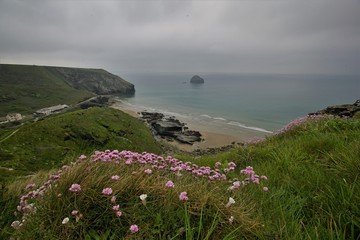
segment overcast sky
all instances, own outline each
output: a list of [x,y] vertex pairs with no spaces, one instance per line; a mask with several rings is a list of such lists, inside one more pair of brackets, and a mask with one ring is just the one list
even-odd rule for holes
[[0,62],[29,64],[103,68],[110,71],[123,72],[193,72],[197,73],[216,72],[290,73],[317,73],[360,74],[360,0],[177,0],[117,0],[48,0],[44,1],[26,0],[0,0]]

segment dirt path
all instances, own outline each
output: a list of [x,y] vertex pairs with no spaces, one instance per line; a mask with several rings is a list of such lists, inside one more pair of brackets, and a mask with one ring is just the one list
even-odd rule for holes
[[21,129],[16,129],[16,130],[11,133],[11,134],[4,138],[0,140],[0,143],[4,142],[6,140],[12,136],[18,131]]

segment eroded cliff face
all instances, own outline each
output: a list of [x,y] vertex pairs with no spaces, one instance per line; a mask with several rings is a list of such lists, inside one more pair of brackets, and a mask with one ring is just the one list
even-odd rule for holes
[[130,83],[118,76],[110,73],[102,69],[90,69],[76,68],[54,67],[44,67],[50,72],[56,75],[64,80],[68,84],[72,87],[78,89],[85,90],[93,92],[97,94],[119,94],[134,95],[135,91],[134,85]]

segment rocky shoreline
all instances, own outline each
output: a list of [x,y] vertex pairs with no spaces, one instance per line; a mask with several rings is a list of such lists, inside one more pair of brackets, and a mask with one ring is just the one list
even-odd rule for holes
[[158,136],[167,140],[168,141],[173,141],[175,140],[181,143],[192,145],[196,142],[202,142],[201,133],[197,131],[189,130],[186,126],[186,124],[181,122],[174,117],[166,117],[164,114],[155,112],[146,112],[144,111],[139,113],[141,119],[148,123],[155,136]]
[[345,104],[332,106],[328,106],[327,108],[320,110],[314,113],[310,113],[309,115],[315,115],[324,114],[336,116],[341,117],[346,117],[351,118],[359,114],[360,110],[360,99],[355,102],[356,103],[350,104]]

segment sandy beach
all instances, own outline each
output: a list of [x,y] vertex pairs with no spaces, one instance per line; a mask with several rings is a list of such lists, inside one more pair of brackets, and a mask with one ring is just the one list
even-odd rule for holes
[[[245,133],[241,136],[235,136],[216,132],[216,129],[206,128],[206,126],[201,126],[195,123],[190,122],[186,122],[186,126],[193,130],[200,132],[203,140],[201,142],[197,142],[192,145],[182,143],[175,141],[165,141],[169,144],[183,151],[187,151],[189,152],[197,150],[204,150],[210,148],[218,148],[234,144],[239,144],[245,142],[253,137]],[[120,103],[114,103],[111,107],[122,111],[132,116],[140,119],[139,115],[135,109],[131,109],[128,107]]]

